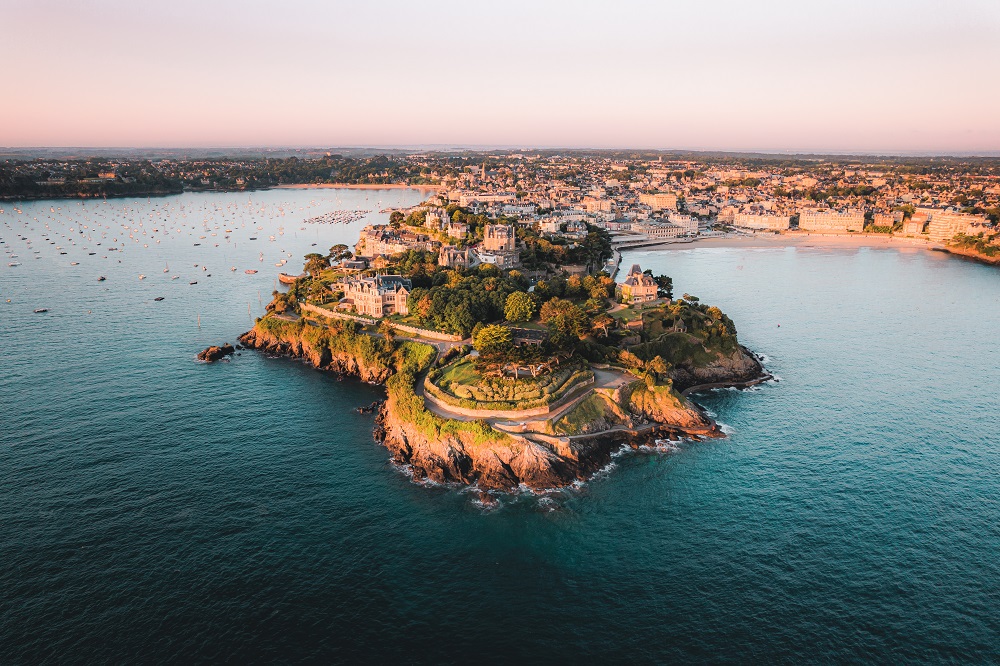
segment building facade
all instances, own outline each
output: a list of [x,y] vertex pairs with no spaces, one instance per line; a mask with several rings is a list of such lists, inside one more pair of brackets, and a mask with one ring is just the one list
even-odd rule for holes
[[620,301],[631,304],[652,301],[657,298],[658,285],[652,277],[643,273],[640,265],[636,264],[631,267],[625,280],[617,286],[617,294]]
[[476,257],[474,253],[471,249],[462,249],[452,246],[443,246],[439,254],[438,261],[439,266],[452,268],[473,266],[476,262]]
[[343,291],[344,295],[338,307],[347,309],[352,307],[357,314],[375,317],[381,317],[393,314],[408,315],[407,298],[412,288],[410,280],[397,275],[382,275],[373,277],[348,278],[333,285],[333,289]]
[[667,210],[677,211],[677,195],[673,193],[661,192],[660,193],[640,194],[639,198],[640,203],[651,207],[654,211]]
[[482,247],[483,250],[489,252],[514,252],[516,245],[516,235],[513,226],[498,224],[489,224],[485,226]]
[[803,230],[829,233],[840,232],[861,232],[864,228],[864,212],[856,210],[838,211],[828,210],[804,209],[800,211],[799,228]]
[[975,235],[983,231],[988,223],[988,219],[984,216],[980,216],[940,210],[934,210],[929,213],[928,236],[930,241],[944,243],[950,241],[958,234]]

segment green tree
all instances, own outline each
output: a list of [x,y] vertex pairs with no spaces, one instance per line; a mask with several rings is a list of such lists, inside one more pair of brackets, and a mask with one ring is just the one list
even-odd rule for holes
[[542,322],[549,328],[550,342],[558,348],[570,345],[575,341],[583,339],[589,333],[591,326],[586,312],[579,306],[567,300],[555,297],[545,303],[542,307],[540,314]]
[[321,272],[329,268],[329,262],[327,257],[317,253],[312,253],[305,255],[305,269],[313,278],[318,277]]
[[530,320],[534,314],[535,308],[534,300],[526,293],[522,291],[516,291],[508,295],[506,300],[504,313],[507,320],[513,322],[525,322]]
[[666,361],[659,354],[645,364],[647,371],[653,375],[657,379],[661,379],[665,377],[669,370],[669,367]]
[[344,244],[336,244],[330,248],[329,255],[328,254],[330,261],[339,261],[351,258],[354,254],[348,250],[348,246]]
[[606,338],[607,337],[610,326],[613,325],[615,320],[610,316],[606,314],[601,314],[594,318],[593,324],[594,329],[601,330]]
[[491,324],[482,327],[477,333],[473,340],[473,346],[483,357],[494,358],[506,354],[513,349],[513,337],[510,329],[501,325]]

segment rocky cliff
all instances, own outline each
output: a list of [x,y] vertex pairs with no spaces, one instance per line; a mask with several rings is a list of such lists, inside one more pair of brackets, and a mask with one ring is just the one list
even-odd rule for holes
[[741,345],[733,353],[727,356],[721,355],[715,360],[703,365],[695,365],[690,362],[680,364],[673,369],[670,376],[676,389],[680,392],[697,386],[708,385],[737,385],[750,384],[770,377],[754,354]]
[[312,333],[307,326],[296,327],[290,326],[274,331],[258,325],[240,336],[239,340],[245,347],[256,349],[265,353],[302,359],[319,369],[331,371],[346,376],[355,377],[367,382],[382,383],[392,374],[393,369],[382,360],[365,361],[362,356],[349,350],[331,350],[324,336]]
[[[499,431],[486,422],[442,418],[426,409],[423,398],[413,391],[418,379],[434,357],[420,355],[434,349],[416,350],[407,343],[390,353],[366,335],[336,334],[301,322],[266,318],[239,338],[242,345],[268,353],[300,358],[314,366],[371,382],[387,384],[387,399],[379,408],[374,438],[388,448],[395,461],[410,468],[415,479],[478,485],[481,490],[511,490],[521,486],[540,489],[562,487],[587,478],[610,462],[612,453],[624,446],[651,444],[657,438],[704,437],[720,436],[715,423],[668,386],[648,386],[642,381],[600,397],[609,407],[598,409],[597,399],[579,403],[579,412],[572,411],[560,418],[562,436],[537,432],[520,435]],[[707,368],[677,369],[687,373],[692,383],[741,382],[759,378],[763,369],[753,356],[743,349]],[[598,433],[596,423],[608,429]]]
[[[408,399],[391,390],[378,416],[375,438],[388,448],[397,463],[409,466],[415,479],[447,483],[475,484],[482,490],[512,490],[522,486],[537,490],[562,487],[587,479],[610,462],[612,454],[624,446],[650,444],[657,438],[692,436],[686,429],[664,426],[612,431],[576,438],[530,435],[526,437],[499,432],[480,422],[441,428],[445,420],[429,430],[408,418],[409,407],[400,403]],[[712,437],[716,431],[714,424],[702,423],[697,433]]]

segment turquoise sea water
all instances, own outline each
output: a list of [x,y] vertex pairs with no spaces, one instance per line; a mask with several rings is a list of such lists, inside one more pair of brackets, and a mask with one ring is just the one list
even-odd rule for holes
[[[372,210],[420,201],[417,192],[283,191],[104,202],[39,202],[0,206],[0,236],[19,258],[0,264],[0,663],[189,661],[639,661],[995,661],[1000,650],[1000,397],[1000,350],[1000,271],[919,250],[703,249],[631,253],[623,260],[672,275],[677,293],[689,292],[723,308],[736,321],[742,342],[763,355],[780,381],[746,391],[715,391],[698,397],[729,431],[727,440],[683,444],[673,454],[624,454],[600,477],[580,488],[550,495],[508,497],[497,510],[483,511],[467,492],[412,484],[371,439],[372,418],[351,411],[379,397],[379,388],[335,379],[298,363],[245,352],[231,363],[198,364],[193,355],[209,344],[235,340],[266,303],[282,252],[293,254],[286,269],[296,273],[302,253],[355,239],[363,220],[346,225],[304,226],[300,220],[338,208]],[[89,255],[98,240],[68,242],[84,223],[91,234],[102,215],[126,250]],[[183,230],[150,243],[149,227],[157,217]],[[114,216],[126,206],[134,230],[132,241]],[[47,232],[67,255],[40,237]]]

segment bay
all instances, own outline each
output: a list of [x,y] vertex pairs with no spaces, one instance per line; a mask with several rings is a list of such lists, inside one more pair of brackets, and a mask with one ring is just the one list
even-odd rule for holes
[[[697,396],[730,433],[725,440],[683,444],[672,454],[623,454],[608,471],[581,487],[545,496],[514,495],[487,512],[459,489],[414,485],[371,439],[372,418],[352,410],[381,396],[381,388],[333,378],[296,362],[245,352],[230,363],[197,364],[193,354],[210,344],[236,340],[267,303],[277,270],[299,271],[303,254],[356,240],[361,225],[388,217],[378,210],[422,200],[410,190],[276,190],[246,194],[189,194],[152,200],[48,201],[0,205],[0,239],[19,256],[0,265],[0,661],[284,661],[346,659],[372,661],[847,661],[991,661],[1000,646],[1000,598],[999,379],[1000,271],[921,250],[724,249],[631,252],[622,260],[672,276],[677,295],[688,291],[732,316],[744,344],[762,355],[779,380],[747,391],[717,390]],[[373,211],[349,224],[308,225],[303,220],[337,209]],[[89,239],[99,225],[115,226],[118,252]]]

